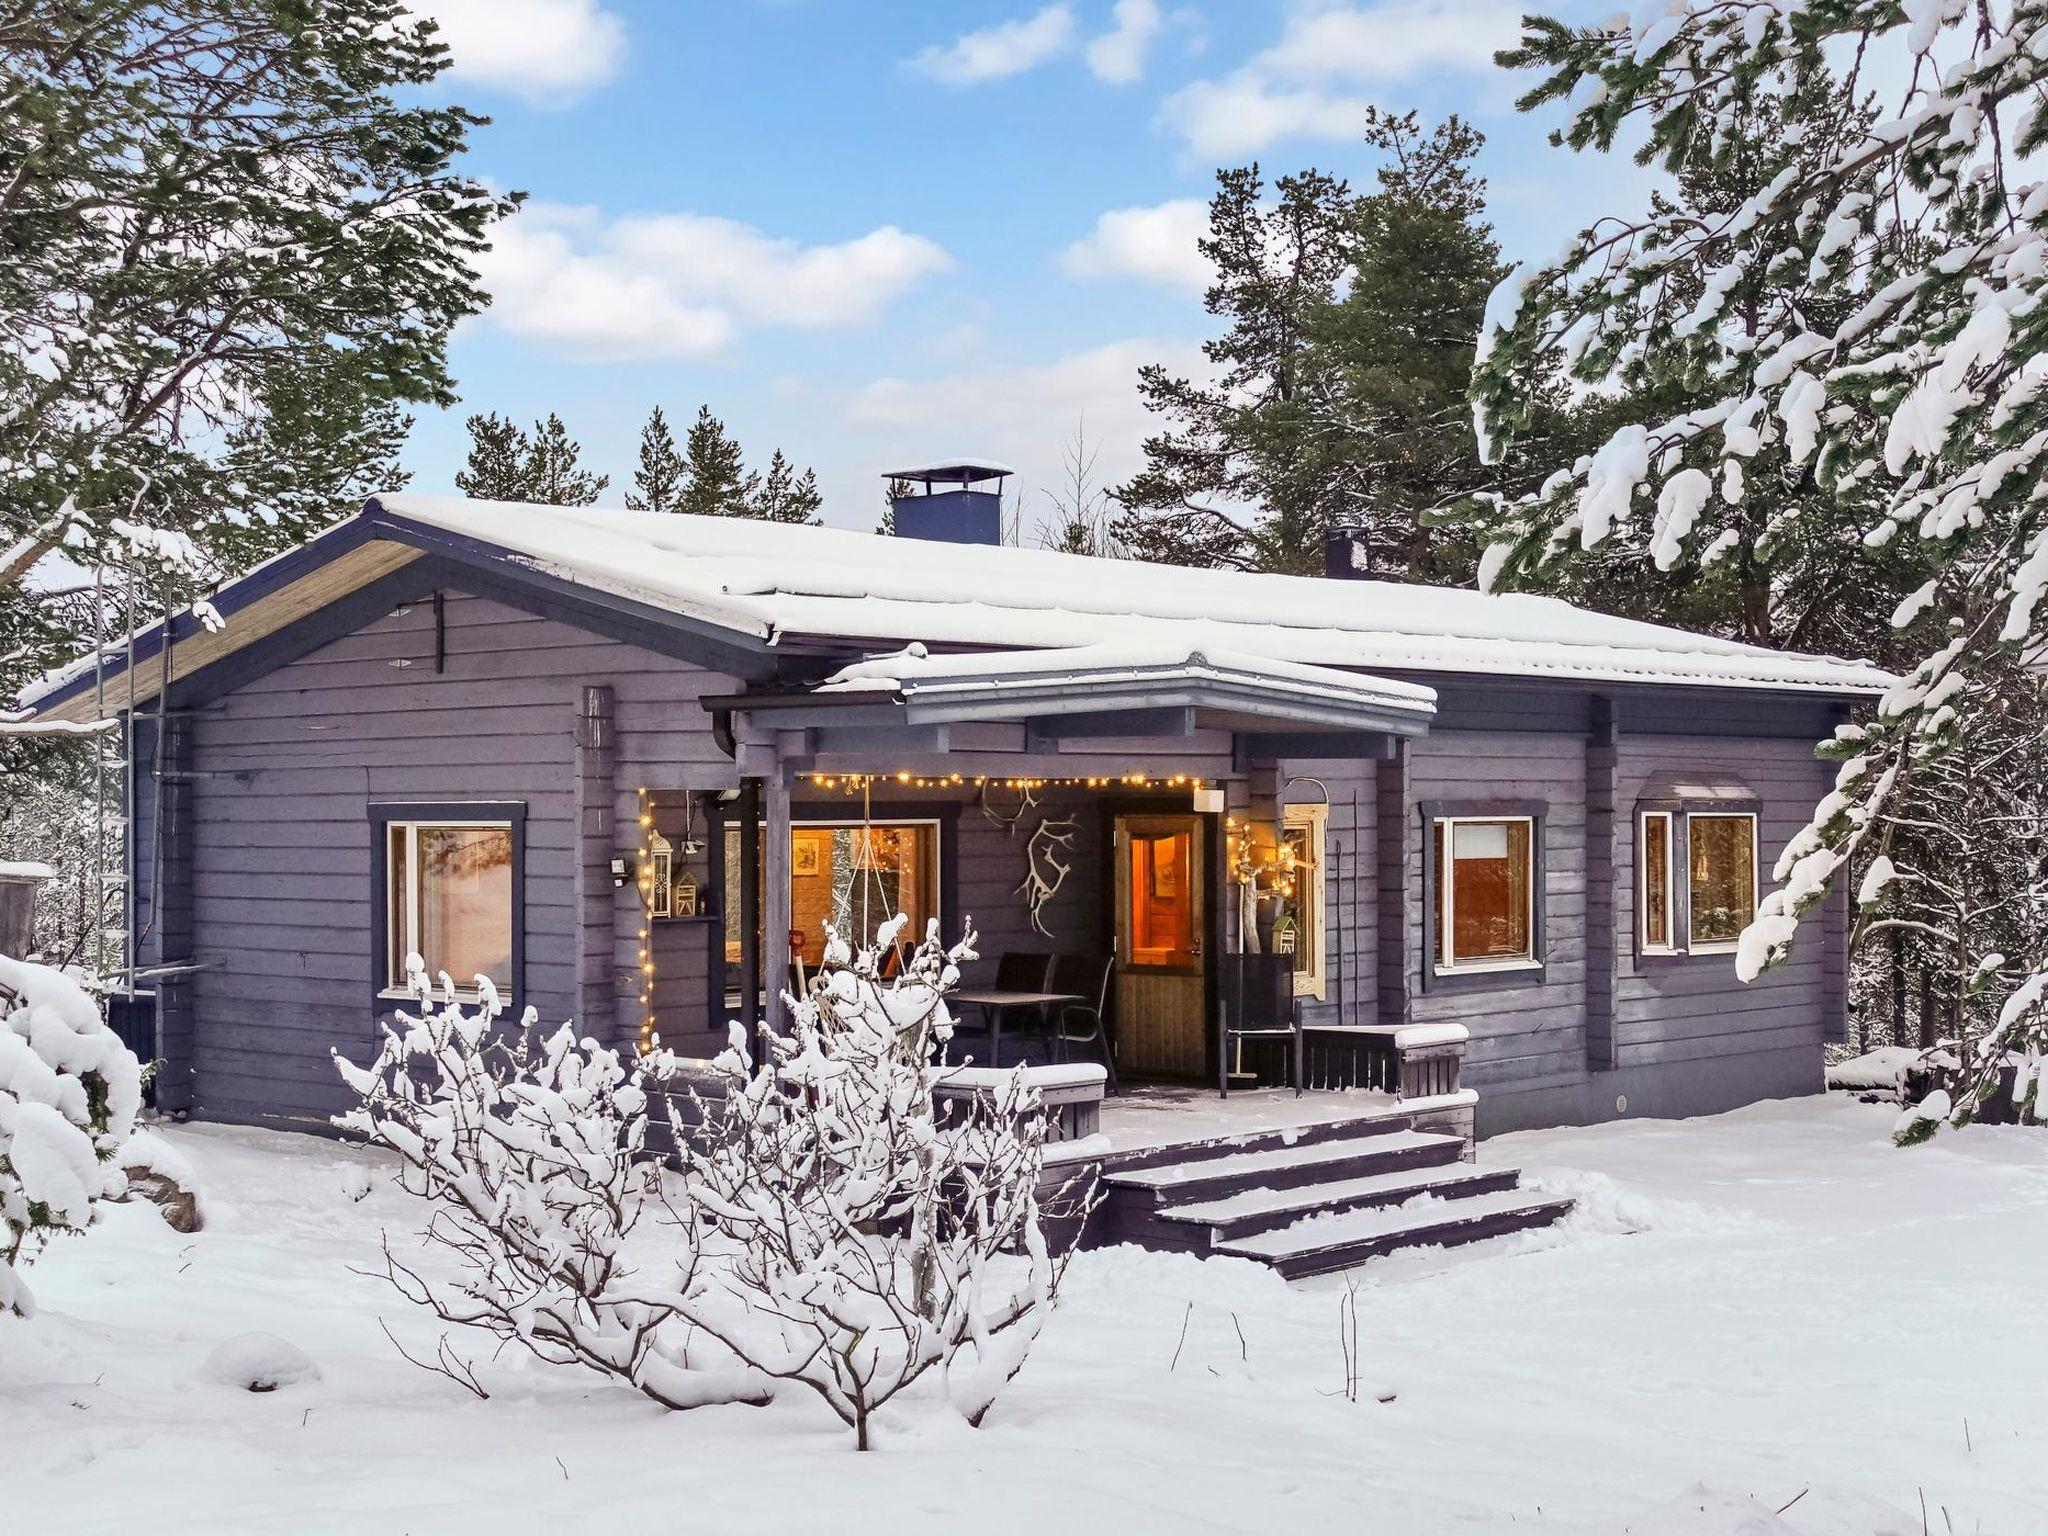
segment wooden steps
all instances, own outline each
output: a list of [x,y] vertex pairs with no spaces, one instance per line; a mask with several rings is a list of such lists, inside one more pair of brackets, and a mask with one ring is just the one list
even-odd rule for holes
[[1515,1169],[1477,1169],[1462,1161],[1466,1144],[1459,1136],[1417,1131],[1406,1117],[1388,1116],[1111,1155],[1103,1167],[1103,1205],[1089,1232],[1093,1243],[1132,1242],[1151,1248],[1226,1255],[1266,1263],[1289,1278],[1330,1272],[1409,1247],[1453,1245],[1551,1224],[1569,1210],[1572,1202],[1522,1191]]

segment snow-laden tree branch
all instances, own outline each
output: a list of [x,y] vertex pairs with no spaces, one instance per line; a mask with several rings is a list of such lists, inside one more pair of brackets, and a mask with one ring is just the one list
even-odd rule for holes
[[[416,969],[417,1014],[400,1014],[371,1066],[336,1065],[363,1102],[336,1122],[393,1148],[403,1160],[401,1187],[431,1203],[422,1260],[406,1262],[387,1240],[382,1272],[401,1293],[448,1322],[478,1327],[550,1361],[614,1376],[669,1407],[767,1399],[779,1383],[801,1383],[824,1400],[869,1448],[873,1414],[935,1369],[956,1411],[977,1424],[1024,1362],[1055,1296],[1065,1257],[1049,1251],[1037,1207],[1048,1122],[1020,1072],[996,1095],[941,1121],[931,1091],[948,1073],[938,1056],[952,1026],[944,1003],[973,937],[947,951],[933,930],[886,981],[881,957],[899,954],[900,915],[858,957],[835,935],[807,997],[791,999],[791,1033],[766,1038],[767,1060],[753,1061],[740,1026],[705,1080],[685,1081],[675,1058],[659,1050],[632,1063],[565,1027],[536,1040],[531,1009],[515,1035],[493,1038],[500,1002],[484,977],[476,1010],[463,1009],[444,976],[437,996]],[[667,1173],[648,1153],[649,1109],[665,1101],[677,1168]]]
[[1040,1222],[1037,1193],[1048,1126],[1019,1071],[997,1096],[944,1123],[935,1112],[933,1090],[947,1075],[938,1057],[952,1027],[944,999],[972,951],[973,931],[949,951],[939,942],[936,922],[893,978],[880,974],[907,920],[898,915],[857,956],[835,935],[807,997],[793,1000],[790,1034],[768,1038],[766,1063],[751,1061],[741,1029],[716,1064],[723,1095],[692,1098],[703,1129],[683,1146],[682,1199],[730,1253],[691,1312],[696,1321],[769,1375],[809,1386],[869,1445],[872,1415],[935,1367],[941,1370],[954,1406],[976,1425],[1023,1364],[1054,1298],[1065,1260],[1050,1253]]
[[492,1038],[502,1006],[488,978],[478,977],[481,999],[474,1012],[460,1006],[445,975],[437,997],[412,956],[417,1014],[401,1013],[368,1068],[334,1060],[362,1104],[336,1123],[389,1146],[405,1161],[400,1185],[434,1208],[422,1236],[430,1254],[456,1263],[459,1278],[445,1282],[384,1247],[385,1275],[402,1294],[449,1322],[475,1326],[555,1364],[578,1365],[618,1378],[671,1409],[768,1398],[767,1381],[691,1330],[684,1313],[700,1282],[701,1254],[693,1231],[683,1228],[662,1265],[636,1265],[626,1252],[659,1177],[659,1165],[644,1158],[649,1100],[642,1078],[664,1076],[674,1063],[659,1056],[637,1067],[565,1026],[536,1040],[532,1009],[510,1037]]
[[35,1307],[22,1273],[51,1236],[83,1231],[92,1219],[95,1202],[120,1194],[126,1184],[116,1159],[141,1106],[142,1077],[139,1063],[104,1022],[98,1005],[73,979],[50,967],[0,957],[0,1311],[32,1316]]
[[[1783,126],[1759,192],[1710,217],[1654,199],[1647,214],[1601,220],[1551,262],[1512,274],[1490,302],[1472,385],[1477,428],[1491,453],[1521,428],[1558,367],[1595,391],[1678,387],[1692,403],[1674,414],[1625,426],[1531,495],[1492,507],[1483,585],[1532,584],[1626,529],[1665,568],[1769,537],[1741,513],[1746,500],[1817,488],[1833,499],[1836,539],[1870,553],[1901,537],[1921,541],[1936,573],[1894,616],[1901,629],[1946,625],[1866,725],[1845,730],[1827,750],[1840,764],[1836,785],[1785,854],[1738,960],[1745,979],[1787,956],[1799,923],[1851,861],[1890,852],[1893,817],[1926,811],[1922,787],[1997,704],[2004,669],[2048,653],[2048,527],[2040,489],[2048,462],[2048,185],[2027,179],[2026,158],[2048,141],[2048,7],[2035,0],[1995,8],[1945,0],[1903,7],[1867,0],[1815,7],[1777,0],[1674,0],[1593,30],[1535,18],[1505,64],[1547,71],[1522,106],[1564,102],[1568,116],[1554,140],[1605,151],[1628,134],[1670,169],[1714,165],[1752,145],[1743,128],[1762,102]],[[1856,100],[1831,71],[1830,60],[1892,58],[1909,83],[1894,101]],[[2048,934],[1992,970],[2014,985],[2048,967]],[[1916,884],[1900,879],[1868,893],[1873,904],[1905,900]],[[1972,1093],[1999,1069],[1997,1055],[1975,1058]],[[1959,987],[1985,972],[1973,954],[1956,966]],[[1773,476],[1751,485],[1750,468],[1766,462]]]

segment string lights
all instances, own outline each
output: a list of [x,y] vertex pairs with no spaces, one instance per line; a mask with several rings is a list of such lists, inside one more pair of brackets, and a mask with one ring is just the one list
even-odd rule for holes
[[1293,845],[1283,840],[1270,843],[1259,842],[1251,825],[1231,816],[1226,818],[1227,860],[1234,883],[1253,887],[1254,893],[1292,898],[1296,891],[1298,872],[1306,866]]
[[654,1004],[655,969],[652,938],[653,888],[653,818],[648,787],[640,786],[637,791],[637,821],[639,832],[636,887],[640,911],[640,925],[638,933],[639,997],[642,1019],[639,1031],[639,1047],[644,1054],[653,1051],[658,1045]]
[[809,774],[809,783],[816,788],[840,791],[849,795],[891,785],[916,789],[995,788],[1022,791],[1052,786],[1091,789],[1201,789],[1206,785],[1203,777],[1181,774],[1162,776],[1138,774],[1051,777],[927,774],[901,770],[891,773]]

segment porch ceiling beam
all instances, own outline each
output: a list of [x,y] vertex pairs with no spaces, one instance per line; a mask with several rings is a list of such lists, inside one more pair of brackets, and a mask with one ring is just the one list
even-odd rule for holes
[[[944,754],[950,750],[950,733],[946,725],[912,726],[899,721],[887,726],[853,727],[836,724],[813,728],[807,732],[813,756],[829,753],[855,754],[874,760],[909,754]],[[894,762],[886,762],[885,767],[894,769]]]
[[1196,711],[1188,705],[1156,707],[1095,710],[1031,718],[1028,724],[1033,737],[1050,742],[1099,738],[1159,738],[1186,739],[1196,731]]
[[1246,763],[1265,763],[1285,758],[1311,758],[1384,760],[1394,756],[1394,737],[1384,732],[1352,731],[1282,731],[1278,732],[1245,732],[1238,735],[1239,758]]

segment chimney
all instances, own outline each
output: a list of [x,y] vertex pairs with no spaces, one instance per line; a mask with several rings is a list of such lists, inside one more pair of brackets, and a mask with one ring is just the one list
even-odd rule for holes
[[1372,575],[1370,549],[1364,529],[1355,527],[1338,527],[1325,532],[1322,543],[1324,577],[1332,579],[1370,579]]
[[890,498],[893,529],[897,536],[961,544],[999,545],[1003,542],[1001,496],[1002,481],[1015,472],[1006,466],[982,459],[954,458],[890,472],[884,477],[899,491]]

